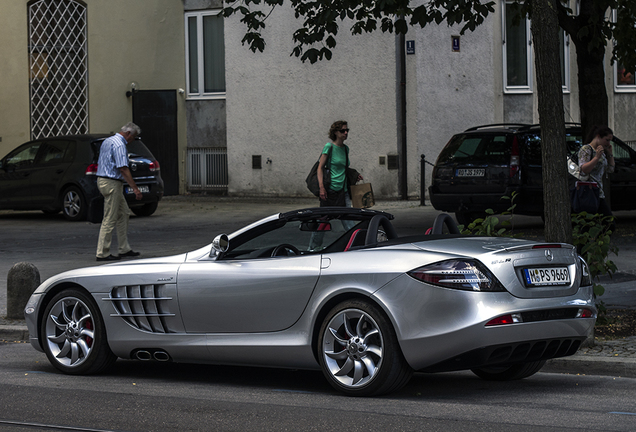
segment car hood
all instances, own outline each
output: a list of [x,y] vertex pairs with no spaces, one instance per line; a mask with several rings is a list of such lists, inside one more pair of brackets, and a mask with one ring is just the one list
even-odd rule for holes
[[34,294],[46,292],[51,287],[61,282],[69,282],[81,285],[93,292],[98,292],[108,290],[119,283],[132,283],[131,275],[138,284],[151,284],[160,281],[164,283],[176,283],[176,273],[179,267],[186,259],[186,253],[172,256],[124,261],[76,269],[64,272],[51,277],[46,280],[35,290]]

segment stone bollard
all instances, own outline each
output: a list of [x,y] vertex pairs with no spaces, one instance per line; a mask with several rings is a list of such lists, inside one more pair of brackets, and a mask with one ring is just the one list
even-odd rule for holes
[[7,319],[24,319],[24,309],[31,295],[40,284],[40,275],[38,269],[31,263],[25,262],[21,262],[16,264],[9,270],[7,278]]

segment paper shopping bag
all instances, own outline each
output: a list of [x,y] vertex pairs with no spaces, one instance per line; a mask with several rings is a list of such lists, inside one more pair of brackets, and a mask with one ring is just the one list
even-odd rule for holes
[[352,206],[356,208],[367,208],[372,207],[375,203],[371,183],[361,183],[363,184],[351,185],[350,188],[351,190]]

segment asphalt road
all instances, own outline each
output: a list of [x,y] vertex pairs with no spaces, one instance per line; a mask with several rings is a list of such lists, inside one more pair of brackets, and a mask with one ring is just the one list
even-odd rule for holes
[[505,383],[483,381],[469,372],[437,374],[416,374],[410,383],[398,392],[382,398],[350,398],[336,393],[327,383],[320,372],[255,368],[170,364],[119,360],[111,374],[100,376],[69,376],[56,373],[43,354],[37,353],[27,344],[0,344],[0,431],[34,430],[26,425],[47,425],[54,430],[99,430],[160,432],[177,431],[403,431],[485,432],[500,431],[633,431],[636,424],[636,379],[539,373],[525,380]]

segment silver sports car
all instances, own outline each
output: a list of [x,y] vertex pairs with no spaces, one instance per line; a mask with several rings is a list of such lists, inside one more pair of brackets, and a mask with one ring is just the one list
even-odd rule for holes
[[572,245],[540,243],[517,239],[461,236],[449,215],[440,214],[429,235],[398,238],[389,214],[373,210],[325,207],[275,214],[231,234],[217,236],[211,245],[182,255],[131,261],[69,271],[48,279],[35,292],[24,309],[32,346],[45,353],[54,367],[67,374],[87,374],[103,372],[119,358],[143,360],[310,369],[321,369],[332,386],[349,395],[377,395],[395,391],[407,383],[414,371],[437,372],[469,369],[484,379],[505,380],[525,378],[539,371],[547,359],[573,355],[592,330],[597,316],[588,269]]

